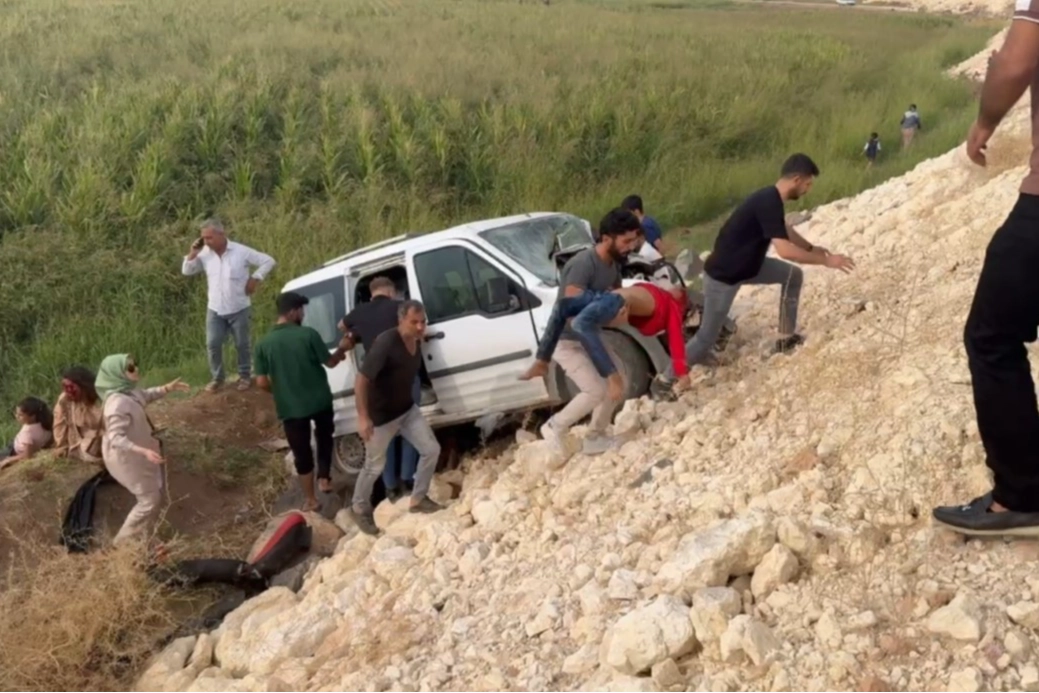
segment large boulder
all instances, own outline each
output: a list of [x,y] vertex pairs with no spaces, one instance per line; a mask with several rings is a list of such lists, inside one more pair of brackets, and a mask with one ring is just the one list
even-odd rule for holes
[[[250,673],[266,676],[274,672],[282,661],[291,657],[312,656],[325,637],[334,630],[341,616],[327,601],[321,593],[315,592],[299,602],[290,590],[281,587],[271,589],[249,601],[227,617],[215,650],[215,659],[223,669],[236,676],[243,676]],[[237,613],[253,605],[243,616]]]
[[602,643],[601,659],[604,664],[623,674],[633,675],[650,671],[653,665],[669,658],[678,658],[692,650],[696,643],[693,628],[689,618],[688,609],[680,599],[669,595],[659,597],[653,602],[620,618],[608,632]]
[[729,577],[750,574],[776,542],[776,531],[771,517],[763,513],[750,513],[744,516],[724,521],[703,532],[687,534],[680,542],[671,559],[662,566],[657,576],[658,587],[664,592],[676,592],[684,590],[690,593],[703,587],[725,585]]

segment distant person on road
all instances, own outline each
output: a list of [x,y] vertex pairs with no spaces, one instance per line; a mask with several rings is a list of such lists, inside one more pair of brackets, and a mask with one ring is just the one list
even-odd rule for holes
[[[399,323],[398,311],[401,302],[398,298],[394,282],[388,277],[380,276],[372,279],[369,285],[371,300],[359,305],[343,318],[342,325],[351,337],[351,343],[359,339],[366,354],[371,350],[377,337],[386,331],[396,329]],[[398,434],[389,444],[383,476],[387,497],[393,502],[412,490],[419,456],[415,447]],[[415,404],[419,406],[421,397],[421,380],[417,375],[411,391]]]
[[103,432],[103,420],[101,402],[95,387],[96,375],[88,368],[81,366],[74,366],[64,371],[62,379],[62,392],[57,401],[53,411],[54,429],[54,443],[57,455],[94,463],[101,462],[101,451]]
[[[208,219],[200,226],[200,236],[192,245],[182,264],[182,273],[187,276],[205,272],[208,284],[208,295],[206,333],[208,356],[212,380],[204,390],[214,392],[224,385],[223,347],[229,332],[233,335],[238,358],[238,391],[247,390],[251,384],[250,332],[251,320],[251,297],[276,264],[270,256],[241,244],[229,241],[222,223],[215,219]],[[256,267],[250,274],[250,267]]]
[[115,480],[135,496],[136,502],[114,539],[114,544],[145,539],[149,533],[160,509],[165,482],[163,450],[161,443],[154,435],[154,428],[145,410],[147,404],[162,398],[172,391],[189,391],[189,386],[177,379],[163,386],[144,389],[139,388],[140,370],[129,353],[107,356],[100,365],[95,385],[103,403],[104,430],[102,453],[106,469]]
[[424,306],[419,301],[409,300],[399,304],[397,329],[384,332],[377,338],[363,360],[354,386],[360,436],[366,444],[366,461],[356,481],[350,513],[361,531],[373,535],[379,532],[374,520],[371,498],[373,489],[384,468],[388,444],[399,433],[419,451],[419,461],[409,506],[409,513],[434,513],[444,508],[428,497],[441,449],[429,424],[414,401],[413,386],[422,362],[421,342],[426,331],[426,314]]
[[916,104],[912,104],[903,116],[901,121],[902,141],[903,149],[908,148],[912,142],[918,130],[922,129],[922,122]]
[[[754,192],[740,204],[721,228],[712,252],[705,263],[703,283],[704,305],[701,326],[686,346],[686,358],[688,365],[701,364],[713,347],[741,287],[745,285],[778,284],[781,288],[779,334],[773,349],[775,353],[788,353],[804,341],[796,331],[799,299],[803,278],[802,270],[789,262],[807,265],[820,265],[848,273],[855,267],[852,259],[811,244],[785,223],[784,202],[799,199],[809,192],[820,170],[806,154],[795,154],[784,163],[777,183]],[[783,260],[766,257],[770,244]]]
[[993,490],[962,505],[935,508],[934,520],[967,535],[1038,535],[1039,527],[1039,413],[1026,345],[1036,341],[1039,318],[1039,285],[1035,276],[1039,252],[1039,105],[1034,101],[1039,85],[1039,1],[1019,1],[1002,47],[990,62],[981,93],[979,114],[966,139],[967,157],[980,166],[986,166],[986,147],[993,133],[1027,89],[1032,88],[1031,123],[1033,145],[1029,170],[1021,184],[1019,198],[1001,227],[995,233],[987,248],[964,333],[979,432],[994,480]]
[[644,213],[644,207],[642,198],[638,195],[630,195],[621,202],[621,208],[626,209],[631,212],[639,219],[645,239],[646,243],[659,254],[663,258],[663,248],[662,231],[659,225],[654,218]]
[[863,151],[867,161],[867,168],[871,168],[875,162],[881,150],[881,145],[878,132],[872,132],[866,144]]
[[304,499],[303,511],[314,511],[321,507],[314,490],[314,454],[311,444],[312,424],[317,448],[318,483],[322,492],[331,492],[331,467],[335,430],[332,394],[325,369],[337,367],[347,353],[346,337],[332,353],[316,329],[302,325],[305,309],[310,300],[297,293],[287,292],[279,295],[276,301],[278,316],[276,324],[258,343],[256,349],[256,365],[257,383],[260,388],[273,394],[276,410],[292,452]]
[[[586,416],[591,415],[589,430],[583,444],[584,454],[600,454],[614,446],[616,442],[605,434],[620,400],[609,397],[606,379],[601,376],[575,333],[568,329],[563,332],[553,357],[580,392],[541,427],[540,434],[561,456],[566,454],[566,435],[571,427]],[[641,225],[635,214],[626,209],[617,208],[608,213],[600,222],[598,239],[594,247],[579,252],[566,263],[560,274],[558,299],[575,297],[586,291],[604,293],[621,287],[620,266],[638,244]],[[610,352],[611,360],[617,361],[616,355]]]
[[15,411],[15,417],[21,426],[12,444],[0,453],[0,470],[17,463],[31,458],[50,443],[52,439],[52,419],[51,412],[46,402],[34,397],[27,397],[17,404]]

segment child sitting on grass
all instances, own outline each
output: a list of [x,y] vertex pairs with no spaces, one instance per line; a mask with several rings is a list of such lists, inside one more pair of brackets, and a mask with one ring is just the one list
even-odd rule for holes
[[15,413],[16,418],[22,425],[12,444],[6,450],[0,451],[0,470],[23,460],[30,459],[36,452],[45,447],[51,442],[53,422],[51,410],[44,401],[33,397],[24,398],[17,406]]
[[612,400],[623,399],[624,383],[602,340],[601,329],[606,326],[617,326],[627,321],[644,335],[651,336],[665,330],[675,373],[679,379],[678,390],[688,385],[688,370],[685,357],[685,344],[683,330],[687,306],[686,287],[673,269],[662,274],[658,272],[652,283],[646,282],[608,292],[586,292],[557,301],[537,352],[536,361],[519,379],[527,380],[546,375],[550,362],[567,320],[572,318],[571,326],[599,374],[607,380],[607,393]]

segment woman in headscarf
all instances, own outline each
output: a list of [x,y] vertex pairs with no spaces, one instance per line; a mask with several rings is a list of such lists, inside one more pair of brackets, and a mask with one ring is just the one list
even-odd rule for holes
[[146,538],[160,506],[164,480],[163,459],[160,442],[153,435],[153,427],[145,411],[145,406],[173,391],[187,391],[190,387],[178,379],[160,387],[142,389],[138,387],[140,372],[132,357],[127,354],[107,356],[102,362],[95,383],[96,389],[102,399],[104,427],[102,454],[105,466],[112,477],[135,496],[136,501],[113,542],[117,544],[128,540]]
[[54,443],[57,454],[63,457],[71,457],[86,462],[101,463],[103,426],[101,400],[95,387],[95,374],[88,368],[81,366],[73,366],[64,372],[62,378],[62,393],[59,397],[53,411],[53,425]]

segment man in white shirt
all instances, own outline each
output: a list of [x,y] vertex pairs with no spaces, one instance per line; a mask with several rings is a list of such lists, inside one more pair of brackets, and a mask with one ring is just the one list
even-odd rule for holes
[[[238,391],[247,390],[251,384],[250,330],[251,316],[251,295],[276,264],[270,256],[241,244],[229,241],[224,228],[217,219],[208,219],[201,226],[199,239],[194,242],[182,265],[182,273],[187,276],[205,272],[208,284],[207,320],[206,324],[208,357],[212,380],[204,389],[213,393],[223,385],[225,378],[222,349],[229,332],[233,334],[238,358]],[[250,267],[257,268],[250,275]]]

